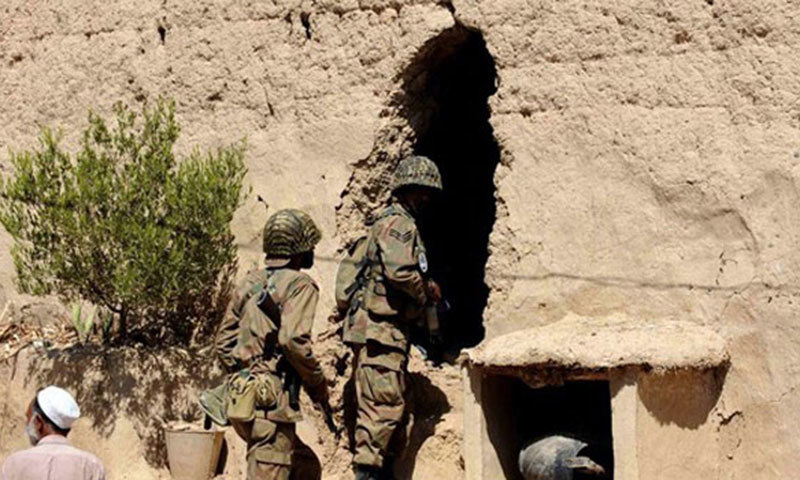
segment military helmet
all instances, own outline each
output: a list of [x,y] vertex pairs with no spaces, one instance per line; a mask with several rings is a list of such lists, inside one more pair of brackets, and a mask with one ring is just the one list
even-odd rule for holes
[[284,209],[278,211],[269,217],[264,228],[263,237],[263,249],[267,257],[286,257],[312,251],[321,238],[321,232],[310,216],[306,213],[297,209]]
[[399,164],[395,172],[392,190],[395,191],[399,188],[405,186],[413,185],[433,188],[439,190],[443,189],[440,172],[434,162],[428,158],[423,156],[414,155],[405,158]]

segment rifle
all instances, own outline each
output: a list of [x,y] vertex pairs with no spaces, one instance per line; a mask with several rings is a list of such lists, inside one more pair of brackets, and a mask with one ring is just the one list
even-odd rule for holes
[[[295,370],[283,356],[278,365],[278,370],[283,373],[284,389],[289,393],[289,404],[295,410],[299,410],[299,403],[300,391],[302,380]],[[255,303],[259,308],[275,325],[278,330],[281,328],[281,314],[280,309],[266,288],[260,291]],[[275,346],[279,349],[281,347]]]
[[[283,363],[284,379],[284,385],[288,392],[290,405],[294,410],[299,410],[299,402],[300,390],[302,382],[300,376],[292,366],[287,362]],[[341,433],[341,429],[336,424],[334,420],[332,408],[327,400],[322,400],[316,403],[323,414],[326,425],[330,432],[338,439]]]
[[424,314],[424,325],[418,325],[417,330],[412,330],[411,339],[411,343],[419,349],[425,359],[430,361],[435,365],[441,364],[442,360],[442,343],[440,325],[440,318],[450,310],[450,304],[445,298],[439,302],[430,304],[425,307]]
[[337,426],[334,420],[332,409],[329,402],[319,403],[325,420],[326,425],[329,430],[335,437],[338,442],[341,435],[341,428]]
[[289,399],[289,403],[292,409],[299,410],[300,406],[300,402],[299,400],[302,381],[299,375],[284,357],[284,360],[279,365],[279,369],[283,371],[283,375],[284,387],[288,393]]

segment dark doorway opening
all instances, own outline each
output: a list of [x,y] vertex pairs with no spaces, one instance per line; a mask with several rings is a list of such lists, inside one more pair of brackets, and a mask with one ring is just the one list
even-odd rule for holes
[[432,275],[441,285],[450,306],[442,325],[445,342],[449,350],[475,345],[484,339],[483,312],[487,304],[489,289],[484,280],[489,240],[496,216],[494,174],[500,159],[500,151],[489,122],[490,113],[488,98],[496,92],[496,71],[495,64],[480,33],[457,25],[440,35],[425,49],[420,72],[414,78],[411,95],[417,98],[413,109],[423,113],[421,121],[413,121],[417,136],[415,151],[432,159],[439,166],[445,189],[435,205],[420,222],[420,231],[427,248]]
[[482,405],[487,421],[487,429],[491,441],[497,452],[506,478],[512,480],[523,480],[520,470],[519,459],[520,452],[533,442],[557,435],[585,442],[588,446],[580,451],[579,455],[588,457],[605,469],[604,475],[592,475],[576,470],[573,479],[613,480],[614,469],[611,406],[611,396],[608,382],[604,380],[580,381],[567,382],[562,385],[532,388],[519,378],[507,376],[489,376],[484,381],[484,396]]
[[613,479],[613,455],[610,388],[607,381],[583,381],[567,382],[562,386],[552,386],[532,389],[520,380],[516,380],[514,388],[512,409],[517,417],[514,434],[517,451],[521,450],[532,441],[548,436],[559,435],[580,440],[589,445],[581,451],[580,455],[589,457],[604,468],[606,473],[602,476],[581,476],[581,472],[576,472],[574,479],[592,478],[597,479]]

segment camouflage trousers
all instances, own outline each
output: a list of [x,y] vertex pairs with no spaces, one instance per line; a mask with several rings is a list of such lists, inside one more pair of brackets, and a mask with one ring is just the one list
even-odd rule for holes
[[247,480],[289,480],[292,472],[292,457],[295,441],[295,423],[278,423],[267,419],[263,411],[257,411],[255,420],[248,422],[232,422],[233,427],[239,436],[247,442]]
[[389,453],[399,457],[399,451],[391,451],[401,449],[405,441],[397,439],[404,433],[406,399],[406,376],[407,354],[402,351],[376,344],[368,343],[365,347],[361,348],[355,371],[357,410],[354,464],[381,467],[385,458]]

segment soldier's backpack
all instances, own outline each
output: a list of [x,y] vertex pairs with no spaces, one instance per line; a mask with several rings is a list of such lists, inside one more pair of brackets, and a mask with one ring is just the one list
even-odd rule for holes
[[248,303],[267,283],[268,279],[265,270],[257,270],[248,273],[246,277],[233,293],[232,297],[221,323],[216,333],[214,341],[215,350],[218,357],[228,373],[232,373],[242,368],[233,354],[238,341],[241,319]]
[[[276,337],[280,328],[280,310],[269,294],[270,274],[265,270],[258,270],[249,273],[234,292],[231,302],[215,338],[215,346],[220,360],[229,374],[223,384],[215,388],[201,392],[198,399],[201,407],[212,421],[222,426],[228,425],[230,421],[246,422],[253,419],[256,408],[271,410],[268,414],[274,414],[274,410],[278,403],[281,386],[278,378],[272,374],[263,374],[255,375],[240,361],[247,360],[247,354],[263,355],[259,348],[252,348],[248,341],[253,338],[265,338],[271,335]],[[274,338],[269,344],[276,344],[278,338]],[[262,292],[266,293],[266,299],[261,299]]]
[[350,247],[338,267],[335,283],[335,298],[338,311],[344,317],[343,336],[343,341],[348,344],[355,345],[362,345],[366,342],[367,312],[363,305],[364,293],[369,275],[370,264],[367,254],[369,242],[369,237],[365,235],[356,240]]
[[[364,345],[366,341],[366,332],[368,320],[368,313],[364,303],[364,298],[370,274],[371,265],[368,254],[371,241],[370,235],[363,235],[353,243],[340,263],[337,271],[335,283],[335,298],[338,311],[344,317],[343,336],[343,341],[348,344],[356,346]],[[367,222],[367,228],[371,228],[374,223],[384,218],[397,214],[397,209],[391,204],[377,216]]]

